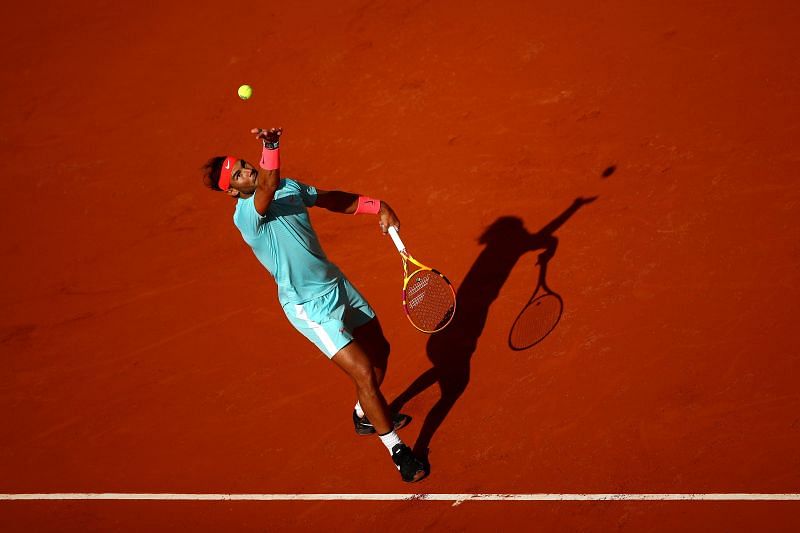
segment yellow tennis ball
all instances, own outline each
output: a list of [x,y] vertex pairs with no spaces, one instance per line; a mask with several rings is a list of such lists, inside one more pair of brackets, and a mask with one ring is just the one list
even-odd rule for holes
[[253,90],[251,86],[245,84],[239,87],[237,92],[239,97],[243,100],[247,100],[253,95]]

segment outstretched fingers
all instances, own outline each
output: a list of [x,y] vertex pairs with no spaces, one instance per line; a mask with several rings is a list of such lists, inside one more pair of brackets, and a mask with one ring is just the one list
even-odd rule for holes
[[256,135],[256,139],[265,140],[271,142],[275,142],[282,133],[282,127],[277,127],[275,128],[266,129],[260,128],[252,128],[250,131],[251,133]]

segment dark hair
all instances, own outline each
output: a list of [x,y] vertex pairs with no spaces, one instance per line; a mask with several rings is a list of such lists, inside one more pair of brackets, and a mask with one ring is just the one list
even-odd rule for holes
[[204,173],[203,180],[204,184],[209,188],[216,191],[223,191],[219,186],[219,181],[220,179],[222,166],[226,158],[225,156],[217,156],[208,160],[202,168]]

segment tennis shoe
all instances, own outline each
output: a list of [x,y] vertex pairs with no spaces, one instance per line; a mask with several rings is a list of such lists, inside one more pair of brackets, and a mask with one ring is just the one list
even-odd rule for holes
[[418,459],[407,445],[400,443],[392,447],[392,458],[400,473],[404,482],[416,482],[424,479],[427,475],[427,471],[423,462]]
[[[376,431],[366,415],[362,417],[358,417],[354,409],[353,414],[353,419],[355,431],[358,435],[370,435],[375,433]],[[411,420],[411,416],[401,413],[397,413],[392,416],[393,428],[396,431],[406,426]]]

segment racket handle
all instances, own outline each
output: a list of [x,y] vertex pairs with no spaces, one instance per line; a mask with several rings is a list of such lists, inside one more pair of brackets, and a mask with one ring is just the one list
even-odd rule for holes
[[394,243],[399,252],[404,253],[406,248],[401,239],[395,227],[389,225],[388,232]]

